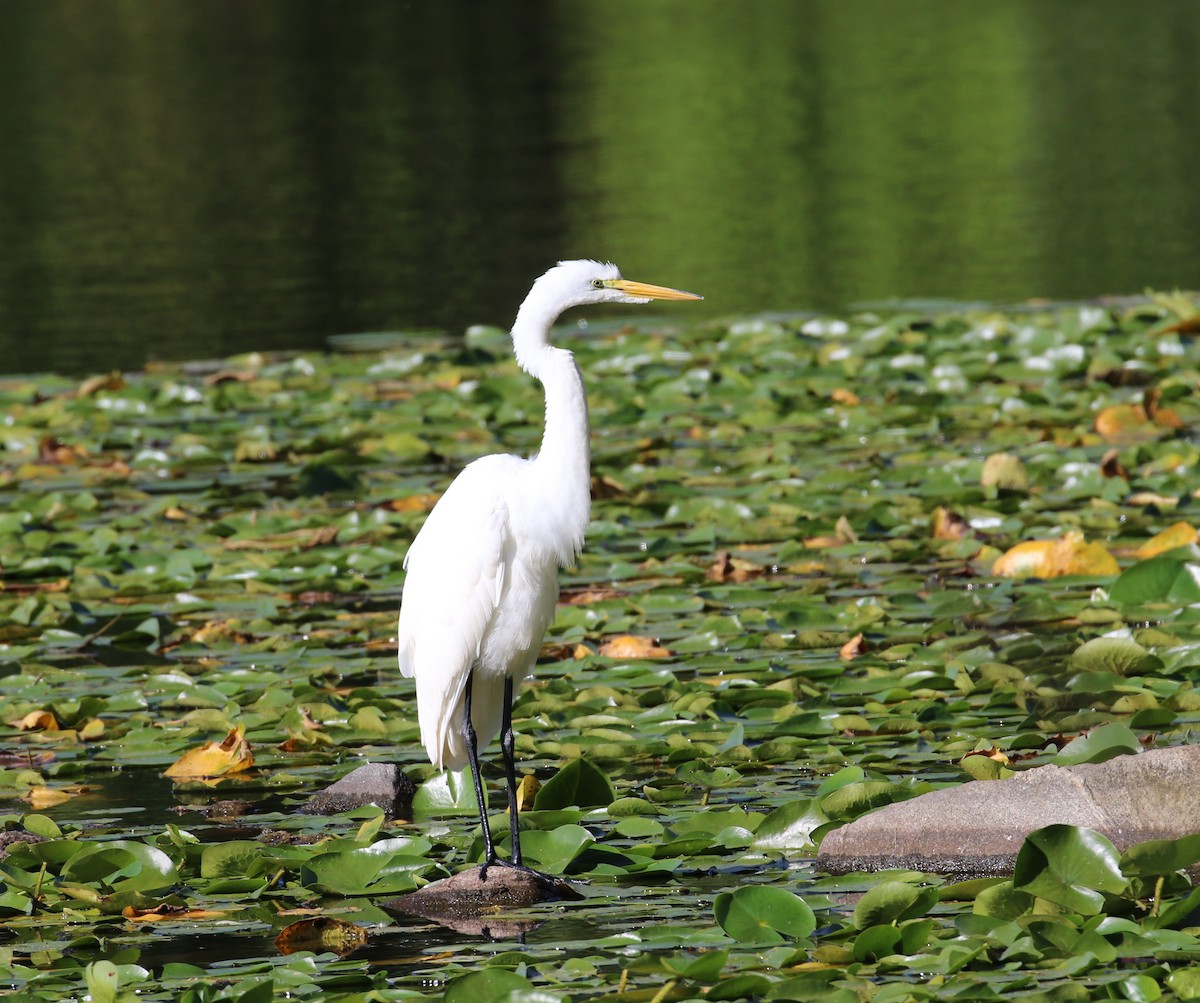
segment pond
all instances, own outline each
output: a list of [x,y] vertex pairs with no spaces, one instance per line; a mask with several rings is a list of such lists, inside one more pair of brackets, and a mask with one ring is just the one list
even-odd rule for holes
[[[421,748],[411,683],[395,671],[395,628],[406,548],[451,473],[482,452],[534,449],[542,401],[497,327],[464,338],[406,337],[353,352],[267,355],[87,381],[42,375],[0,380],[6,422],[0,479],[0,827],[8,852],[0,861],[0,985],[36,1002],[77,998],[249,1003],[292,995],[336,1001],[597,999],[954,1000],[1195,997],[1200,978],[1199,895],[1182,870],[1200,857],[1197,839],[1124,854],[1085,829],[1052,834],[1030,852],[1022,877],[963,882],[909,871],[829,877],[813,869],[817,841],[866,810],[972,777],[1196,741],[1200,718],[1200,567],[1194,499],[1200,376],[1195,299],[1166,293],[1138,302],[1007,311],[990,308],[695,322],[677,303],[569,338],[588,380],[594,431],[594,511],[584,555],[569,574],[535,677],[514,708],[520,769],[542,784],[522,819],[527,859],[579,885],[585,900],[521,913],[527,933],[454,929],[385,910],[392,898],[480,859],[469,790],[435,776]],[[395,763],[420,786],[411,821],[388,822],[375,808],[322,818],[299,811],[306,798],[363,761]],[[229,771],[218,780],[163,775],[197,748]],[[1067,561],[999,569],[1050,539],[1067,546]],[[319,921],[328,939],[299,938]]]
[[93,372],[260,349],[321,347],[331,334],[398,329],[462,330],[473,322],[507,324],[531,279],[559,258],[612,258],[636,278],[705,291],[705,316],[834,308],[865,301],[928,298],[997,302],[1088,297],[1200,286],[1197,108],[1200,104],[1200,13],[1190,0],[1168,0],[1148,8],[1113,0],[1078,5],[1019,0],[997,5],[771,0],[735,5],[714,1],[501,4],[360,2],[347,6],[277,0],[87,5],[52,0],[11,6],[0,39],[0,176],[0,372]]

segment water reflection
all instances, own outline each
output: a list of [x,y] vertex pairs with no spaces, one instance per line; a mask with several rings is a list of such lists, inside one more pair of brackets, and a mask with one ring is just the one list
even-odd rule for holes
[[631,271],[707,292],[709,313],[801,308],[899,296],[1008,300],[1200,285],[1197,189],[1200,9],[1185,0],[1161,2],[1152,16],[1117,0],[1074,5],[1021,0],[998,5],[770,0],[734,5],[707,0],[580,5],[564,0],[504,5],[358,3],[216,0],[198,6],[135,0],[96,6],[48,0],[8,7],[0,40],[0,233],[0,370],[91,370],[268,347],[318,346],[334,332],[508,321],[532,278],[558,257],[609,256]]

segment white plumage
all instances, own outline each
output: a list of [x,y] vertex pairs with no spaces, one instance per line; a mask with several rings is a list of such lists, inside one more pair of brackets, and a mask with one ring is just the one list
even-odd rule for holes
[[[486,801],[464,714],[469,689],[475,747],[484,749],[508,722],[511,697],[532,671],[558,598],[558,568],[572,563],[581,549],[590,511],[589,429],[584,384],[571,352],[547,344],[548,329],[563,310],[579,304],[605,302],[645,303],[652,299],[699,299],[693,294],[623,279],[614,265],[585,260],[561,262],[536,281],[520,309],[511,333],[518,365],[541,382],[545,393],[545,423],[541,449],[530,460],[510,455],[489,455],[467,465],[441,497],[411,546],[405,560],[406,576],[398,625],[398,654],[401,673],[414,677],[422,742],[435,767],[457,770],[472,766],[485,838],[486,865],[497,862],[487,823]],[[504,748],[511,800],[515,783],[510,740]],[[519,839],[513,826],[513,860],[520,864]]]

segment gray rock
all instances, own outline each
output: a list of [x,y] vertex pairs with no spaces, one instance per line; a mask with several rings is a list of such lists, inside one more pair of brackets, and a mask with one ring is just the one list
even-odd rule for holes
[[323,790],[314,795],[302,806],[301,811],[312,814],[330,815],[372,804],[382,809],[389,820],[412,818],[412,800],[416,789],[414,784],[397,766],[390,764],[368,763],[354,770]]
[[819,868],[834,873],[902,868],[938,873],[985,875],[1010,873],[1025,835],[1044,826],[1058,823],[1090,828],[1103,834],[1120,850],[1150,839],[1174,839],[1200,831],[1200,745],[1167,748],[1116,757],[1103,763],[1061,767],[1051,765],[1035,768],[1003,781],[973,781],[886,806],[825,835],[816,863]]

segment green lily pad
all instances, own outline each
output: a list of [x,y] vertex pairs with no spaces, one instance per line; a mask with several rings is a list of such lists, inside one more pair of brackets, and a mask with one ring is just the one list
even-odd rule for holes
[[1015,888],[1083,915],[1094,915],[1100,912],[1104,902],[1104,894],[1120,894],[1127,886],[1127,880],[1121,873],[1119,854],[1107,839],[1094,831],[1066,825],[1052,825],[1029,834],[1018,853],[1013,878]]
[[812,909],[799,897],[783,889],[769,886],[744,886],[733,891],[720,893],[714,901],[713,909],[716,920],[725,933],[742,943],[765,944],[782,943],[786,940],[807,938],[815,930],[816,920]]

